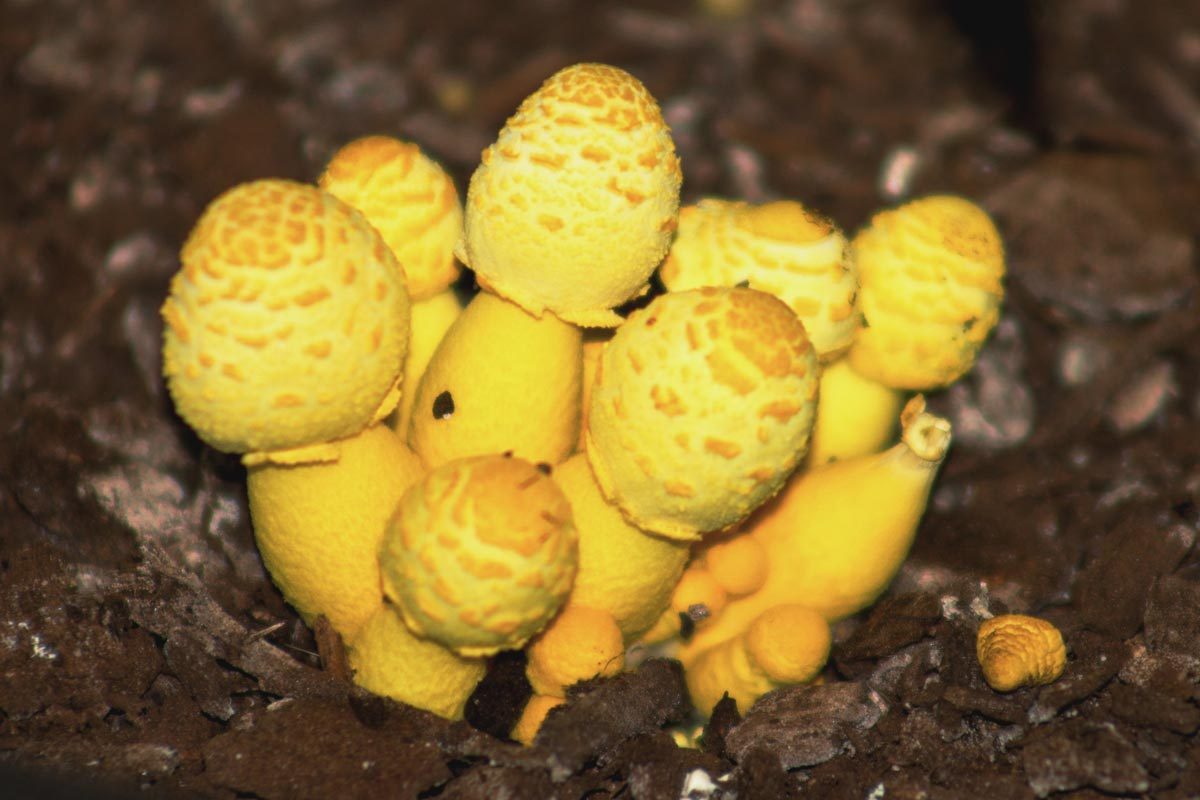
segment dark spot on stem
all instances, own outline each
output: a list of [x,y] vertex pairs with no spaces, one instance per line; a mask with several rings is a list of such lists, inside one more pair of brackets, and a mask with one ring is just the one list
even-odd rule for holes
[[436,396],[433,402],[432,411],[434,418],[441,420],[447,419],[453,415],[455,411],[455,407],[452,395],[449,391],[443,391]]

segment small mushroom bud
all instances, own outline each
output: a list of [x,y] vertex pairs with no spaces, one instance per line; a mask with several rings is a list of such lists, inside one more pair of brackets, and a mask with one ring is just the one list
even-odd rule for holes
[[1060,677],[1065,667],[1066,649],[1060,631],[1049,622],[1030,616],[1012,614],[998,616],[984,622],[978,631],[976,647],[978,658],[986,681],[997,692],[1008,692],[1022,687],[1048,684]]

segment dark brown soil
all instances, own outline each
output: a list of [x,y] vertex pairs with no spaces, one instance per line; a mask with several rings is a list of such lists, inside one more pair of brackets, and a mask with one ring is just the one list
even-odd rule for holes
[[[718,21],[684,0],[639,5],[539,0],[506,3],[70,0],[0,1],[0,742],[0,796],[124,796],[126,792],[213,797],[675,798],[1200,796],[1200,552],[1200,354],[1196,246],[1200,223],[1200,6],[1101,0],[1041,4],[1016,0],[795,1],[749,3],[746,15]],[[825,685],[780,691],[750,709],[718,708],[700,749],[678,749],[664,727],[689,715],[677,667],[666,660],[580,691],[530,750],[497,739],[523,700],[520,662],[505,658],[471,704],[470,723],[451,723],[353,690],[320,665],[317,642],[267,581],[253,546],[239,465],[202,447],[172,413],[158,371],[159,309],[181,240],[207,201],[236,182],[270,175],[311,181],[337,145],[372,132],[416,139],[465,183],[480,153],[521,98],[558,67],[584,59],[611,62],[635,72],[661,101],[683,157],[686,200],[705,194],[799,197],[853,229],[876,207],[916,192],[953,191],[977,198],[996,214],[1011,251],[1008,311],[971,380],[933,399],[959,432],[913,552],[891,594],[869,614],[839,626]],[[1057,684],[999,696],[983,684],[972,650],[980,615],[1006,610],[1037,612],[1063,628],[1071,656]]]

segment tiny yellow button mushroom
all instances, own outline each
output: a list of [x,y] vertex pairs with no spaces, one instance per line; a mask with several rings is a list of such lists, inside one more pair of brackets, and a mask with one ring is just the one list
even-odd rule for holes
[[649,534],[630,525],[617,508],[602,496],[584,454],[578,453],[554,469],[553,477],[569,501],[579,537],[579,565],[568,603],[610,613],[626,642],[634,640],[651,627],[669,604],[673,587],[678,581],[689,554],[688,543]]
[[540,317],[546,309],[577,325],[613,327],[622,320],[612,309],[647,290],[649,277],[666,253],[677,222],[681,174],[671,135],[655,100],[637,79],[621,69],[601,64],[580,64],[560,70],[524,101],[485,152],[469,186],[460,256],[477,274],[482,285]]
[[256,542],[267,570],[285,598],[310,625],[321,614],[347,640],[352,638],[383,602],[378,554],[386,523],[407,489],[420,478],[423,470],[419,458],[385,425],[376,425],[359,434],[336,443],[336,457],[328,461],[300,464],[259,463],[248,468],[247,480],[250,510]]
[[388,526],[379,556],[385,595],[396,605],[411,630],[466,656],[490,655],[502,649],[518,649],[554,617],[569,593],[577,566],[577,539],[568,502],[556,484],[535,465],[520,459],[497,455],[452,461],[432,471],[406,493]]
[[831,644],[829,625],[821,614],[797,605],[781,605],[770,608],[755,618],[743,633],[718,644],[698,655],[687,667],[686,676],[689,693],[696,709],[707,716],[726,692],[737,702],[739,710],[745,712],[760,696],[783,686],[806,683],[817,677],[827,661]]
[[348,661],[354,673],[355,683],[370,691],[453,720],[462,719],[467,700],[486,673],[487,663],[483,657],[463,657],[432,641],[419,637],[409,630],[394,608],[385,603],[375,612],[348,646]]
[[669,291],[677,291],[709,286],[731,286],[742,284],[775,295],[788,304],[801,320],[821,362],[831,361],[847,351],[860,325],[855,303],[859,280],[846,236],[831,222],[794,201],[778,201],[760,205],[709,198],[680,210],[678,233],[658,274]]
[[238,186],[217,198],[203,213],[181,251],[182,270],[174,277],[162,311],[165,321],[163,356],[168,388],[180,415],[206,443],[221,451],[246,454],[246,462],[304,460],[306,449],[356,434],[388,414],[396,405],[408,339],[410,306],[403,271],[378,233],[359,212],[319,188],[282,180],[262,180]]
[[618,674],[624,665],[624,639],[611,614],[606,611],[568,604],[543,632],[533,639],[527,649],[528,662],[526,674],[535,693],[563,698],[567,688],[581,681]]
[[716,582],[731,596],[746,595],[760,588],[766,579],[769,569],[766,551],[757,539],[746,535],[737,535],[706,544],[701,552],[703,563]]
[[550,710],[566,703],[564,698],[538,694],[534,694],[529,699],[518,721],[511,732],[511,738],[524,745],[531,745],[537,733]]
[[887,588],[910,549],[937,472],[949,448],[951,434],[949,422],[925,411],[923,397],[917,396],[907,405],[902,420],[902,441],[887,451],[828,464],[797,474],[779,495],[748,519],[739,535],[750,535],[762,545],[770,570],[760,590],[730,601],[722,613],[706,626],[697,628],[695,637],[681,649],[680,656],[685,665],[701,651],[739,634],[764,610],[782,604],[799,604],[833,622],[869,606]]
[[1061,633],[1053,624],[1039,618],[1016,614],[994,616],[979,627],[976,645],[977,657],[986,681],[997,692],[1008,692],[1026,686],[1036,686],[1050,683],[1058,679],[1065,669],[1066,649]]
[[1001,237],[988,213],[969,201],[955,196],[929,196],[877,214],[851,241],[860,281],[859,304],[863,327],[846,357],[853,372],[829,370],[821,385],[822,406],[815,429],[813,464],[873,452],[884,446],[896,411],[908,391],[930,391],[946,387],[970,371],[983,344],[997,322],[1004,293],[1005,258]]
[[430,468],[459,458],[510,451],[517,456],[538,463],[558,464],[572,452],[578,439],[582,364],[582,330],[549,314],[538,319],[511,302],[485,291],[477,294],[447,332],[430,361],[417,388],[408,438],[411,445]]
[[409,293],[412,300],[410,345],[405,364],[404,389],[394,427],[406,437],[416,386],[443,335],[461,311],[461,304],[451,286],[461,272],[453,250],[462,233],[462,207],[453,181],[441,166],[420,151],[419,146],[386,136],[368,136],[345,145],[332,158],[319,180],[320,186],[363,213],[393,251],[406,274]]
[[636,527],[674,538],[689,539],[736,524],[778,491],[805,452],[816,403],[817,379],[816,358],[802,323],[784,303],[770,294],[745,288],[707,287],[662,295],[630,315],[603,350],[589,406],[586,452],[602,490]]

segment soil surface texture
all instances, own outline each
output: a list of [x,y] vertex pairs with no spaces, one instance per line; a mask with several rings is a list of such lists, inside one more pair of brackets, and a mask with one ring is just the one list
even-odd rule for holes
[[[964,798],[1200,797],[1200,317],[1196,301],[1200,192],[1200,6],[1191,2],[967,0],[676,0],[637,4],[552,0],[477,3],[302,0],[93,0],[0,0],[0,772],[3,797],[414,798]],[[160,375],[161,304],[185,234],[210,200],[239,181],[271,176],[313,181],[337,146],[372,132],[411,138],[446,165],[463,191],[480,154],[521,99],[558,68],[580,61],[606,61],[634,72],[660,101],[683,160],[685,203],[706,195],[800,199],[853,231],[877,208],[924,192],[961,192],[993,212],[1010,251],[1005,315],[968,380],[929,400],[956,425],[956,437],[909,559],[891,590],[872,610],[839,624],[823,685],[776,691],[748,710],[718,705],[698,748],[678,748],[669,729],[694,724],[677,663],[653,657],[617,678],[579,687],[529,749],[503,739],[528,693],[519,656],[500,656],[470,703],[467,721],[452,723],[351,687],[327,636],[308,630],[267,579],[253,544],[240,462],[202,446],[174,414]],[[1036,613],[1061,627],[1070,653],[1064,677],[1049,686],[999,695],[985,685],[974,656],[974,633],[984,617],[1007,611]]]

